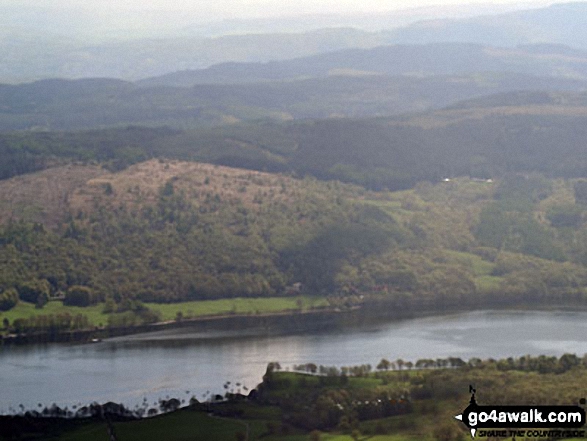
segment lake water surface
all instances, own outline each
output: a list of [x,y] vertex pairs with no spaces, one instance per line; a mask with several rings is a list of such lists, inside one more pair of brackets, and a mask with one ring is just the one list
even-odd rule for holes
[[192,331],[188,328],[116,338],[93,344],[29,346],[0,348],[0,413],[22,404],[32,409],[39,403],[66,406],[82,403],[116,401],[132,407],[147,398],[151,403],[168,395],[186,399],[195,394],[199,400],[207,391],[223,393],[224,382],[240,383],[252,389],[260,382],[268,362],[279,361],[282,366],[311,362],[318,365],[345,366],[369,363],[375,366],[381,358],[410,360],[414,362],[420,358],[470,357],[497,358],[530,354],[560,355],[566,352],[582,355],[587,352],[587,312],[521,312],[483,311],[350,327],[303,334],[271,336],[255,330],[236,333],[204,333]]

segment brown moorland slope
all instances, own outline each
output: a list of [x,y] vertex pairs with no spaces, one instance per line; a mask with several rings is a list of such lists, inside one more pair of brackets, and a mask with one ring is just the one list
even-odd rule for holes
[[[131,166],[121,171],[113,173],[94,165],[69,164],[0,181],[0,224],[5,224],[11,220],[41,223],[50,228],[56,228],[71,216],[88,215],[98,209],[134,209],[156,204],[167,185],[173,186],[167,190],[179,193],[196,206],[207,205],[214,200],[234,206],[238,205],[254,211],[263,206],[261,199],[266,202],[288,204],[293,202],[307,191],[307,182],[284,175],[203,163],[158,159],[152,159]],[[355,197],[357,190],[354,186],[336,183],[336,187],[342,190],[347,189]],[[333,195],[318,191],[312,194],[313,198],[329,198]],[[324,190],[332,184],[315,182]]]
[[99,166],[69,164],[0,181],[0,223],[5,223],[11,220],[15,221],[22,220],[40,223],[50,227],[57,226],[69,212],[70,202],[69,198],[76,189],[85,184],[88,180],[109,173]]

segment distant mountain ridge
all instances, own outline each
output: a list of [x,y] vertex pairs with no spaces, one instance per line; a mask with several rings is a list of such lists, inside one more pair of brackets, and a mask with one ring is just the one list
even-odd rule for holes
[[263,81],[271,81],[309,77],[325,77],[333,72],[346,70],[367,74],[426,76],[468,74],[476,72],[512,72],[546,76],[558,76],[577,79],[587,79],[587,51],[574,50],[564,46],[548,46],[549,51],[545,55],[545,46],[527,46],[516,48],[502,48],[469,43],[433,43],[422,45],[402,45],[384,46],[368,49],[351,49],[288,60],[263,63],[223,63],[200,70],[187,70],[138,81],[137,84],[147,86],[159,85],[180,86],[191,86],[197,84],[244,83]]
[[46,36],[24,32],[0,36],[0,59],[8,61],[0,65],[0,81],[15,83],[53,77],[69,78],[112,77],[128,80],[135,80],[189,68],[203,68],[217,63],[233,61],[244,62],[279,60],[333,51],[351,47],[373,47],[384,43],[383,35],[347,28],[321,29],[299,33],[290,33],[227,35],[211,38],[197,36],[119,41],[90,44],[75,39],[67,40],[60,36]]
[[370,75],[340,69],[336,75],[301,80],[262,82],[243,84],[201,84],[190,87],[160,86],[140,87],[133,83],[115,79],[48,80],[18,85],[0,85],[0,130],[70,130],[139,124],[154,126],[165,125],[181,128],[191,128],[260,120],[280,121],[311,118],[359,118],[396,115],[441,108],[462,101],[498,93],[509,93],[520,90],[579,91],[587,89],[587,81],[508,73],[482,72],[465,75],[438,75],[430,77]]
[[587,3],[583,2],[566,3],[556,4],[543,8],[511,12],[505,14],[458,19],[425,20],[400,29],[393,30],[388,33],[388,41],[396,43],[413,44],[424,44],[432,42],[468,42],[512,47],[525,44],[550,43],[566,45],[587,50]]
[[[203,26],[201,32],[186,26],[159,35],[167,16],[152,15],[146,18],[153,23],[153,33],[149,34],[149,29],[138,25],[131,14],[126,18],[130,21],[126,27],[120,27],[111,35],[124,38],[131,28],[136,31],[135,40],[108,38],[108,33],[88,30],[94,25],[98,31],[103,28],[103,17],[91,17],[75,27],[80,34],[69,35],[65,31],[67,14],[60,17],[64,34],[59,27],[48,23],[43,13],[34,12],[29,20],[27,14],[13,11],[3,15],[0,7],[0,59],[6,61],[0,65],[0,82],[15,83],[53,77],[76,78],[99,77],[113,77],[129,80],[137,80],[186,69],[201,69],[224,62],[268,62],[272,60],[283,60],[353,48],[370,48],[393,44],[423,44],[445,42],[464,42],[496,47],[514,47],[527,44],[560,44],[587,50],[587,11],[584,3],[568,3],[544,8],[467,18],[470,13],[456,15],[462,18],[426,20],[406,25],[411,19],[390,19],[388,25],[384,19],[376,30],[362,28],[361,19],[355,24],[351,21],[315,22],[320,29],[307,30],[307,24],[289,29],[281,27],[279,33],[269,24],[262,22],[257,30],[251,23],[222,23],[212,31]],[[438,13],[422,11],[421,17],[438,17]],[[482,14],[495,11],[495,7],[478,10]]]

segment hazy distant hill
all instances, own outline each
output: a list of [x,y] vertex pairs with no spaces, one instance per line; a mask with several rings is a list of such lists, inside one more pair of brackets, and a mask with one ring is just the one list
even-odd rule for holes
[[528,46],[511,49],[465,43],[436,43],[438,44],[382,46],[370,49],[350,49],[289,60],[260,63],[228,63],[216,65],[202,70],[182,71],[139,81],[141,85],[163,85],[186,86],[198,84],[240,83],[326,76],[334,72],[347,71],[366,74],[407,75],[421,76],[440,75],[460,75],[486,71],[523,73],[532,75],[555,76],[578,79],[587,79],[587,51],[572,51],[573,55],[569,57],[570,48],[558,46],[538,47]]
[[251,18],[234,16],[229,19],[203,17],[196,8],[188,8],[171,5],[167,8],[154,9],[129,5],[121,5],[117,8],[100,7],[103,5],[78,3],[75,7],[43,2],[17,5],[13,2],[0,4],[0,34],[18,36],[17,29],[22,33],[60,36],[68,39],[83,40],[90,44],[99,44],[108,41],[185,37],[215,37],[223,35],[267,34],[296,32],[300,33],[325,28],[354,28],[366,31],[376,31],[408,25],[422,20],[448,17],[461,18],[477,16],[481,14],[496,14],[524,8],[518,4],[441,5],[403,9],[386,12],[374,10],[362,13],[354,12],[350,14],[340,10],[335,13],[309,14],[301,11],[290,15]]
[[[585,24],[587,20],[585,3],[569,3],[545,8],[488,15],[504,7],[499,6],[480,8],[477,13],[487,15],[470,18],[472,7],[459,7],[457,11],[441,7],[437,10],[416,10],[380,16],[375,19],[363,16],[351,20],[346,17],[308,17],[294,19],[289,28],[286,21],[230,21],[207,25],[191,25],[188,17],[172,13],[127,14],[113,17],[111,12],[93,12],[80,8],[56,11],[49,7],[29,8],[0,8],[0,82],[18,82],[57,77],[71,78],[107,77],[135,80],[187,69],[201,69],[224,62],[265,62],[295,58],[353,48],[372,48],[387,44],[408,43],[471,42],[491,46],[513,47],[526,44],[561,44],[587,49]],[[541,70],[542,64],[517,53],[504,54],[507,69],[542,74],[552,74],[552,69]],[[558,75],[583,75],[585,70],[568,63],[559,66]],[[488,61],[472,56],[466,52],[456,59],[457,63]],[[440,17],[448,15],[461,18],[431,20],[410,24],[415,19]],[[417,63],[409,68],[419,73],[427,70]],[[417,53],[405,52],[405,56],[419,58]],[[212,77],[222,72],[212,70]],[[525,69],[515,64],[528,65]],[[352,60],[356,55],[348,53]]]
[[448,19],[424,21],[399,29],[389,32],[389,41],[396,43],[406,43],[455,42],[472,42],[502,46],[515,46],[523,44],[544,43],[563,44],[587,50],[587,3],[581,2],[569,3],[557,4],[544,8],[522,11],[510,12],[505,14],[452,20]]
[[496,107],[498,108],[509,107],[513,108],[527,106],[560,106],[563,108],[583,107],[587,106],[587,94],[583,93],[574,94],[568,93],[555,93],[545,90],[539,91],[536,90],[532,91],[518,91],[511,93],[498,94],[462,101],[448,107],[447,110],[454,109],[463,109],[486,108]]
[[587,82],[556,78],[538,77],[524,74],[480,73],[468,75],[423,77],[372,75],[352,75],[341,71],[339,75],[303,80],[223,85],[198,85],[191,87],[172,87],[164,86],[138,87],[132,83],[108,79],[66,80],[47,80],[15,86],[0,84],[0,130],[34,129],[53,130],[67,130],[132,124],[167,125],[183,128],[207,126],[243,121],[266,120],[279,121],[308,118],[388,116],[443,107],[459,101],[496,93],[521,90],[554,90],[579,91],[587,88]]
[[383,35],[347,28],[315,30],[301,33],[289,33],[229,35],[212,38],[195,36],[92,43],[57,36],[19,32],[8,33],[0,31],[0,59],[4,60],[0,65],[0,82],[16,82],[55,77],[70,78],[111,77],[133,80],[185,69],[197,69],[223,62],[253,62],[286,59],[354,47],[373,47],[383,43]]

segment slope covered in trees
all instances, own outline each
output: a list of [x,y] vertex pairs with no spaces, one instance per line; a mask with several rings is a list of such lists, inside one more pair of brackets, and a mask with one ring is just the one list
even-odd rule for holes
[[[137,298],[147,301],[173,301],[242,296],[269,296],[283,293],[287,284],[320,276],[313,284],[323,289],[330,286],[340,259],[355,259],[393,244],[406,241],[409,234],[379,210],[361,206],[352,201],[360,189],[310,180],[300,181],[284,177],[200,164],[175,163],[153,160],[115,174],[105,173],[78,186],[63,190],[61,220],[50,199],[36,199],[37,212],[24,210],[12,197],[13,186],[35,198],[35,184],[5,181],[3,193],[6,212],[2,234],[3,267],[2,286],[19,286],[26,280],[47,279],[51,284],[53,293],[81,285],[90,287],[97,293],[96,302],[109,296]],[[38,213],[52,213],[53,224],[30,226],[16,220],[39,221]],[[330,255],[315,267],[299,266],[312,258],[317,246],[320,253]],[[56,168],[50,179],[59,179],[70,171]]]
[[[78,165],[79,179],[57,189],[59,197],[38,196],[39,182],[58,180],[71,173],[71,167],[57,167],[23,178],[14,178],[0,183],[3,211],[0,233],[0,281],[3,309],[13,309],[15,291],[22,302],[35,303],[41,312],[47,301],[73,306],[99,305],[107,313],[132,311],[144,321],[158,319],[136,301],[163,303],[242,297],[271,297],[303,294],[327,298],[331,308],[358,305],[377,314],[408,314],[412,311],[485,306],[528,304],[582,305],[587,299],[587,237],[585,180],[550,180],[536,174],[511,174],[493,183],[462,178],[436,184],[424,183],[412,190],[397,192],[370,192],[361,187],[204,164],[151,159],[115,173],[88,166],[89,181],[81,178],[85,166]],[[90,318],[62,317],[64,325],[75,329],[93,324]],[[25,330],[47,325],[38,317],[35,322],[17,324]],[[13,197],[18,188],[20,200]]]
[[[391,76],[340,68],[325,76],[288,81],[259,82],[246,84],[182,85],[158,85],[143,87],[124,81],[104,79],[66,80],[49,80],[17,85],[0,85],[0,130],[32,129],[37,130],[68,130],[97,128],[130,124],[160,125],[164,124],[179,128],[211,126],[242,121],[270,120],[281,121],[295,119],[389,116],[402,113],[435,109],[463,100],[491,94],[523,90],[581,91],[585,89],[586,82],[581,80],[509,73],[492,72],[458,75],[442,75],[430,77]],[[240,78],[238,72],[231,81],[236,84]]]
[[115,170],[149,158],[158,157],[200,161],[258,170],[287,172],[355,183],[374,189],[396,189],[409,188],[421,181],[437,182],[442,178],[465,175],[482,178],[498,177],[511,172],[539,172],[551,177],[569,178],[586,176],[585,146],[587,110],[584,93],[520,92],[481,98],[437,111],[393,118],[312,120],[283,123],[263,122],[196,130],[133,127],[77,132],[17,132],[0,134],[0,152],[4,160],[0,166],[0,177],[4,178],[43,168],[64,160],[97,161]]
[[[106,311],[133,311],[145,320],[155,320],[137,301],[164,303],[240,297],[275,297],[303,293],[325,297],[333,308],[361,305],[378,313],[524,303],[583,304],[585,297],[587,253],[585,213],[585,118],[587,114],[584,94],[520,93],[473,100],[442,110],[409,116],[361,120],[314,120],[282,124],[261,123],[195,131],[136,127],[78,132],[17,132],[1,134],[0,145],[4,159],[0,187],[0,281],[3,309],[15,308],[15,291],[20,300],[43,308],[48,301],[62,301],[68,307],[103,304]],[[64,326],[83,327],[92,323],[91,319],[63,317]],[[52,322],[49,318],[28,323],[29,328]]]

